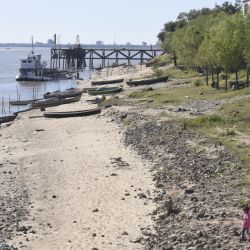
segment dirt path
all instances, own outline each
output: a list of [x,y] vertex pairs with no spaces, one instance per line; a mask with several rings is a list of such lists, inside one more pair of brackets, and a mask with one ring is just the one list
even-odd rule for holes
[[[1,138],[0,147],[6,149],[1,152],[0,161],[6,169],[8,161],[17,162],[12,170],[15,174],[16,182],[12,182],[12,186],[23,184],[27,193],[29,215],[27,221],[23,220],[18,225],[19,232],[11,231],[14,235],[13,244],[24,249],[112,249],[142,249],[141,245],[133,242],[141,235],[141,229],[153,224],[148,214],[153,211],[154,207],[151,199],[143,197],[151,197],[153,186],[152,178],[148,166],[129,150],[124,147],[121,141],[122,135],[117,126],[108,122],[104,117],[98,116],[53,120],[43,118],[29,119],[29,115],[38,115],[40,111],[33,111],[24,115],[9,127],[1,130]],[[8,180],[4,185],[8,185]]]

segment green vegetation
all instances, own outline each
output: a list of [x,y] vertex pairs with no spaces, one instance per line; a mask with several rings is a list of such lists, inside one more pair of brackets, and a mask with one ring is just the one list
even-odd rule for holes
[[234,5],[230,3],[226,2],[220,6],[216,5],[213,9],[205,8],[198,10],[192,10],[187,13],[180,13],[176,21],[166,23],[163,30],[159,33],[158,37],[162,44],[163,49],[168,53],[172,54],[174,60],[174,64],[177,65],[177,62],[184,65],[188,68],[196,69],[200,72],[206,72],[206,81],[208,85],[208,76],[211,72],[211,82],[213,87],[220,88],[220,80],[219,76],[222,72],[225,83],[223,87],[228,88],[227,82],[229,74],[235,73],[235,88],[238,89],[241,87],[239,81],[239,71],[244,70],[245,75],[244,78],[248,87],[249,83],[250,55],[250,15],[244,17],[241,12],[241,1],[237,0]]
[[[250,120],[250,114],[249,109],[250,97],[248,96],[242,95],[240,99],[234,101],[234,103],[227,103],[222,106],[219,112],[215,114],[201,116],[194,119],[187,119],[184,121],[185,125],[185,128],[196,128],[210,137],[223,144],[230,149],[233,154],[238,158],[242,166],[246,168],[250,172],[250,128],[249,124]],[[250,173],[239,184],[240,186],[245,187],[250,187]]]
[[[224,145],[235,155],[241,165],[250,171],[250,114],[249,110],[250,98],[250,88],[244,88],[237,91],[211,88],[205,84],[197,87],[195,83],[193,84],[185,85],[168,88],[155,89],[151,91],[139,91],[130,94],[128,100],[133,101],[142,99],[145,100],[151,100],[155,101],[150,105],[162,107],[169,104],[178,106],[183,103],[187,103],[197,100],[223,100],[224,104],[217,109],[216,113],[204,115],[189,119],[180,117],[173,116],[172,118],[183,125],[183,129],[194,129],[199,131],[215,141]],[[250,173],[239,184],[241,187],[250,187]],[[197,77],[193,78],[191,77],[189,80],[197,79]],[[174,72],[179,72],[175,67]]]

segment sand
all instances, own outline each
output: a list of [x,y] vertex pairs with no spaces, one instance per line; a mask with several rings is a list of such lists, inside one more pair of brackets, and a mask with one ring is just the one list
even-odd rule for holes
[[[154,191],[154,185],[150,168],[150,163],[144,161],[130,149],[125,147],[123,143],[123,133],[119,127],[103,115],[106,111],[99,115],[84,117],[61,119],[50,119],[41,117],[30,119],[30,116],[41,116],[40,110],[33,110],[19,116],[17,120],[8,127],[0,129],[1,138],[0,143],[1,152],[0,160],[3,164],[9,161],[18,163],[11,170],[15,172],[16,180],[11,185],[22,183],[27,190],[29,203],[29,215],[27,220],[21,221],[19,225],[31,226],[33,231],[27,234],[17,233],[11,241],[14,245],[23,249],[37,249],[41,250],[60,249],[143,249],[142,245],[133,242],[141,236],[141,229],[154,226],[149,214],[156,208],[151,199],[140,198],[142,193],[151,198]],[[79,110],[87,107],[85,100],[89,98],[86,93],[80,102],[47,109],[48,110]],[[6,187],[1,189],[0,195],[6,194],[8,182],[1,182]],[[1,171],[0,175],[1,181],[5,178]]]

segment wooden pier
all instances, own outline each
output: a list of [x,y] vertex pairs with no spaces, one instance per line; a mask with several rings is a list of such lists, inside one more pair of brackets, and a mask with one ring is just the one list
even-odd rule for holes
[[[145,62],[155,57],[155,56],[163,54],[163,50],[150,48],[116,48],[86,48],[78,46],[73,48],[51,48],[51,57],[50,66],[51,68],[68,69],[82,69],[87,66],[93,70],[95,64],[99,68],[103,68],[107,66],[116,66],[124,63],[128,65],[133,64],[130,62],[135,61],[141,63]],[[97,62],[94,64],[95,60]]]

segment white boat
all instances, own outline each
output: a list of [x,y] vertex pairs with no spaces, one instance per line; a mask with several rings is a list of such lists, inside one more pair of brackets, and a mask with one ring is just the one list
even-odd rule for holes
[[21,66],[19,70],[20,73],[16,78],[17,81],[48,81],[53,79],[54,78],[44,75],[46,67],[46,62],[41,62],[41,55],[39,54],[35,55],[33,51],[28,55],[26,59],[21,59]]
[[32,50],[30,54],[28,55],[26,59],[21,59],[21,66],[19,70],[20,73],[16,78],[17,81],[49,81],[53,80],[72,79],[74,76],[75,72],[71,72],[67,70],[63,70],[57,69],[46,68],[47,64],[44,60],[44,62],[41,61],[41,54],[35,54],[34,52],[33,39],[32,37]]

